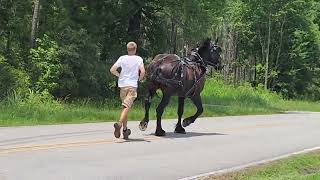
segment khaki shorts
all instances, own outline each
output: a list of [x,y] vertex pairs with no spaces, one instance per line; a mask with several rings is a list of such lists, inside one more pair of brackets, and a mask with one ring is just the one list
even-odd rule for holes
[[137,88],[133,87],[122,87],[120,90],[120,97],[122,101],[122,105],[128,108],[131,108],[135,99],[136,99],[137,95]]

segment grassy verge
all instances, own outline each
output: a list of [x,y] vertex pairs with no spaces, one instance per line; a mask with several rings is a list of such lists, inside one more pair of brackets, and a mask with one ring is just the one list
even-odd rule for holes
[[295,156],[285,159],[277,161],[271,163],[248,168],[240,171],[226,174],[222,175],[209,177],[207,178],[203,178],[203,180],[268,180],[312,180],[320,180],[320,151],[316,151],[311,153],[300,155]]
[[[94,105],[89,102],[82,102],[67,104],[53,100],[46,94],[37,94],[31,93],[27,98],[22,98],[17,95],[13,95],[8,98],[4,102],[0,103],[0,126],[15,126],[26,125],[49,124],[75,123],[98,122],[113,121],[117,120],[120,110],[120,101],[116,99],[110,99],[103,105]],[[313,102],[291,101],[284,101],[279,95],[265,91],[261,88],[253,88],[246,84],[241,86],[235,87],[223,84],[222,82],[211,79],[207,81],[206,86],[202,94],[204,107],[204,111],[203,116],[245,115],[254,114],[268,114],[275,113],[286,110],[320,111],[320,103]],[[134,107],[130,113],[129,120],[141,120],[144,114],[143,101],[136,101]],[[177,98],[173,98],[169,106],[167,107],[163,117],[166,118],[176,118],[177,104]],[[184,117],[189,116],[194,114],[196,110],[190,100],[186,100]],[[155,120],[155,108],[161,99],[157,95],[153,100],[152,106],[150,110],[150,118]]]

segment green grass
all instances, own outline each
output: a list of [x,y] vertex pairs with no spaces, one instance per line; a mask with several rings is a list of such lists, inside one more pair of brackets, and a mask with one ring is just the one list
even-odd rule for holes
[[[120,112],[120,101],[116,98],[112,99],[108,99],[108,102],[102,105],[95,105],[89,101],[84,101],[68,104],[58,101],[53,100],[47,93],[37,94],[31,92],[28,97],[23,98],[16,94],[10,96],[0,104],[0,126],[16,126],[27,125],[50,124],[73,123],[102,122],[117,120]],[[263,90],[263,88],[253,88],[247,84],[235,87],[230,85],[226,85],[219,81],[211,79],[206,82],[205,90],[202,93],[204,108],[204,112],[202,116],[207,116],[242,115],[267,114],[276,113],[282,111],[293,111],[297,110],[306,111],[320,111],[320,103],[314,102],[292,101],[285,101],[279,95]],[[143,101],[137,100],[132,110],[129,115],[129,120],[141,120],[144,115]],[[166,109],[163,118],[177,118],[177,98],[173,97],[169,105]],[[195,114],[196,109],[190,100],[186,100],[184,117]],[[150,119],[155,119],[155,109],[160,100],[160,94],[153,99],[152,106],[150,110]]]
[[280,101],[279,104],[275,105],[275,107],[276,107],[283,110],[290,111],[307,111],[320,112],[320,102],[316,102],[298,101],[294,101],[290,100],[292,101]]
[[271,163],[248,168],[240,171],[226,174],[217,176],[214,176],[204,179],[209,180],[217,180],[215,179],[224,180],[320,180],[320,151],[316,151],[311,153],[300,155],[295,156],[285,159],[277,161]]

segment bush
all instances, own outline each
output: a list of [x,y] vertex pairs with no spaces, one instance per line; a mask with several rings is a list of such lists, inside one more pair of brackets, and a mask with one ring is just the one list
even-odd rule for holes
[[29,77],[27,73],[22,70],[18,69],[15,68],[8,63],[7,63],[5,58],[4,57],[0,55],[0,98],[1,98],[5,97],[8,93],[14,91],[19,93],[20,94],[25,94],[28,92],[29,82]]
[[31,53],[30,57],[33,67],[31,73],[32,71],[32,78],[34,86],[34,89],[41,92],[46,90],[51,93],[57,88],[58,84],[59,77],[61,73],[62,69],[59,58],[60,52],[58,45],[56,42],[51,40],[50,37],[45,34],[43,38],[41,39],[37,39],[38,47],[34,49],[31,49],[30,53]]
[[270,106],[279,101],[283,98],[278,94],[267,91],[261,86],[256,87],[252,87],[249,83],[244,83],[238,86],[228,85],[224,84],[223,80],[215,79],[207,79],[204,90],[203,89],[202,96],[205,101],[212,102],[217,104],[228,105],[243,105],[252,107],[257,106],[264,106],[262,107]]

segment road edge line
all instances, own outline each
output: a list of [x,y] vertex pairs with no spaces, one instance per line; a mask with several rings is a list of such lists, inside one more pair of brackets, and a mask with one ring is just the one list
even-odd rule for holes
[[182,178],[177,180],[194,180],[199,178],[203,178],[214,175],[222,174],[230,172],[236,171],[249,167],[267,163],[282,159],[287,158],[294,155],[304,154],[310,152],[317,150],[320,150],[320,146],[315,146],[317,147],[309,148],[299,151],[295,152],[286,154],[272,158],[267,159],[253,162],[244,165],[234,166],[236,167],[227,168],[219,170],[212,171],[207,173],[200,174],[193,176]]

